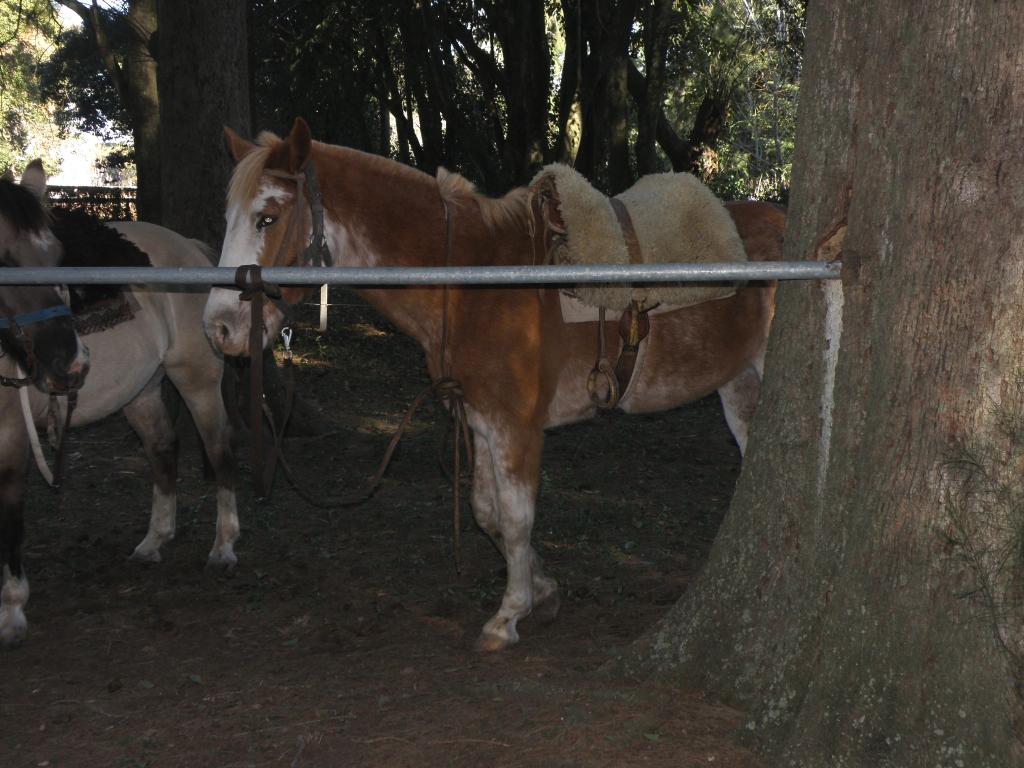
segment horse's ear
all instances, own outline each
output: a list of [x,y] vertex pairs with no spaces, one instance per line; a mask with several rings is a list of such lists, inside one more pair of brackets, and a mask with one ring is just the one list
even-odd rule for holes
[[255,144],[241,137],[233,130],[229,126],[224,126],[224,135],[231,153],[236,163],[238,162],[256,148]]
[[27,166],[22,175],[21,180],[21,185],[30,191],[41,200],[45,200],[46,196],[46,188],[47,178],[40,159],[35,159]]
[[293,173],[301,171],[305,165],[311,151],[312,140],[309,126],[303,118],[296,117],[293,127],[286,141],[289,146],[289,171]]

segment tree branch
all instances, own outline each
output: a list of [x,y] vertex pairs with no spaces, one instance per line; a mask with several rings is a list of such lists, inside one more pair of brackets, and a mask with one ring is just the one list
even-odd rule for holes
[[130,102],[130,94],[121,67],[114,54],[100,16],[96,0],[92,0],[91,8],[73,0],[56,0],[59,4],[75,13],[82,19],[84,24],[92,26],[94,38],[102,61],[113,81],[123,105],[127,106]]

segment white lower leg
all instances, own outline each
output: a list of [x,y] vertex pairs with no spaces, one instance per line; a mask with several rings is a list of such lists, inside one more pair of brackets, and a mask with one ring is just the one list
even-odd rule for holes
[[217,494],[217,527],[215,541],[208,558],[208,565],[233,567],[238,563],[233,546],[240,534],[240,527],[235,494],[232,489],[219,488]]
[[165,494],[154,484],[153,493],[153,501],[149,529],[144,539],[134,550],[130,559],[147,562],[157,562],[161,561],[160,550],[162,545],[173,538],[175,534],[176,516],[176,493]]
[[0,647],[13,647],[19,645],[24,639],[27,633],[27,620],[24,612],[24,608],[29,598],[29,584],[27,578],[23,574],[21,578],[15,578],[6,565],[3,570],[3,584],[0,590]]
[[518,642],[517,621],[530,613],[533,603],[533,588],[530,564],[530,547],[523,541],[512,543],[506,539],[505,544],[508,579],[501,606],[498,611],[484,626],[477,646],[482,650],[499,650]]
[[531,546],[530,551],[530,557],[533,592],[533,602],[535,606],[540,605],[555,594],[558,590],[558,585],[556,580],[545,575],[543,571],[543,566],[540,558]]

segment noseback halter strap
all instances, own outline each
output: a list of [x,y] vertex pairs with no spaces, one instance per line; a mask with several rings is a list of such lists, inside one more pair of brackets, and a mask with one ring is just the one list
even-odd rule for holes
[[19,314],[9,312],[0,300],[0,310],[3,314],[0,318],[0,330],[10,330],[21,345],[25,355],[28,372],[26,376],[18,377],[0,376],[0,386],[20,388],[31,384],[37,367],[37,361],[32,340],[23,332],[23,326],[42,323],[60,317],[70,317],[72,313],[65,304],[56,305],[31,312]]
[[60,317],[68,317],[72,315],[71,310],[64,303],[31,312],[0,317],[0,329],[5,330],[22,326],[36,324]]

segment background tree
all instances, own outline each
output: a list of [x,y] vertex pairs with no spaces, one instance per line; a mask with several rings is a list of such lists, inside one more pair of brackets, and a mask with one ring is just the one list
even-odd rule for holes
[[[324,0],[249,0],[250,111],[256,127],[286,131],[297,114],[307,117],[317,137],[396,158],[432,173],[442,163],[463,173],[494,194],[529,180],[540,165],[553,161],[571,162],[605,190],[622,189],[642,174],[671,169],[698,171],[722,196],[783,198],[787,187],[802,43],[804,0],[536,0],[505,4],[490,0],[383,0],[343,3]],[[97,5],[80,0],[51,0],[75,10],[86,21],[82,30],[66,32],[48,75],[49,86],[72,107],[58,118],[82,126],[117,124],[118,118],[134,132],[140,119],[130,104],[152,73],[154,49],[153,0],[125,0]],[[136,136],[136,152],[153,155],[153,132]],[[155,121],[157,101],[149,99],[143,112]],[[149,198],[147,174],[140,171],[140,194]]]
[[89,4],[75,0],[55,0],[58,4],[76,13],[83,22],[81,30],[69,30],[61,36],[62,52],[45,73],[49,93],[63,95],[65,104],[74,104],[74,113],[66,111],[61,116],[65,122],[77,116],[82,127],[109,133],[107,123],[113,120],[118,127],[127,128],[132,135],[138,187],[137,200],[139,219],[161,222],[161,158],[159,138],[160,116],[156,58],[157,0],[128,0],[115,10],[100,8],[95,0]]
[[187,236],[198,238],[219,249],[224,229],[224,196],[233,166],[223,144],[223,127],[227,125],[245,134],[250,133],[246,39],[247,13],[245,0],[223,0],[214,4],[200,0],[177,0],[158,4],[158,20],[161,42],[158,77],[160,100],[160,153],[165,160],[161,166],[162,220],[164,225]]
[[31,159],[41,156],[51,172],[58,168],[60,160],[57,148],[59,136],[51,115],[53,107],[44,99],[36,72],[52,53],[59,27],[46,0],[0,0],[0,173],[10,168],[19,174]]
[[793,284],[781,289],[765,374],[765,387],[737,491],[704,571],[639,654],[642,665],[743,704],[773,766],[1007,766],[1024,764],[1024,488],[1024,334],[1024,223],[1024,120],[1024,48],[1024,9],[960,0],[896,3],[885,0],[832,0],[811,8],[786,258],[843,258],[844,285]]

